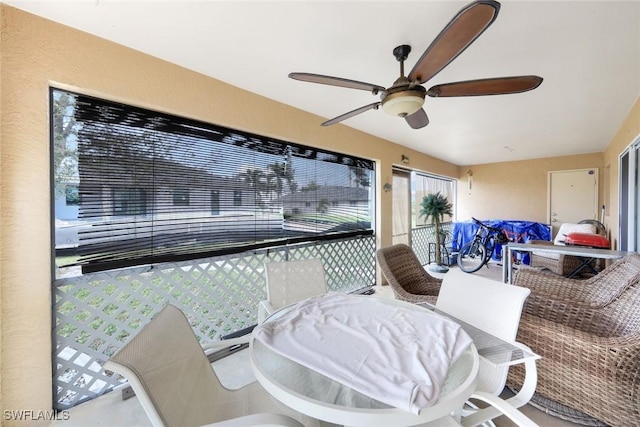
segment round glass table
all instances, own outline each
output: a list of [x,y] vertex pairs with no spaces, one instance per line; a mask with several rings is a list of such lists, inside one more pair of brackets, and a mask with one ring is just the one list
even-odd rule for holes
[[[425,423],[448,415],[460,409],[475,389],[479,365],[478,352],[473,344],[468,347],[449,369],[438,400],[432,405],[423,409],[417,414],[382,403],[289,359],[270,349],[259,340],[252,338],[250,350],[251,363],[257,379],[267,392],[284,404],[299,412],[317,419],[345,426],[360,427],[406,427]],[[403,306],[414,311],[417,306],[397,300],[385,300],[392,304]],[[277,312],[267,319],[267,323],[292,309],[288,307]],[[376,298],[368,296],[361,298]]]

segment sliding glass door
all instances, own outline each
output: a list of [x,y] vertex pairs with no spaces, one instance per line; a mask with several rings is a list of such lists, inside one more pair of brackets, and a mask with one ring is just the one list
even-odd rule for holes
[[392,243],[395,244],[403,243],[411,246],[411,172],[395,169],[393,171],[393,179],[392,183],[393,193],[392,218],[393,222],[392,235]]
[[[392,239],[393,244],[404,243],[410,246],[420,246],[420,236],[414,235],[415,231],[419,234],[426,229],[431,229],[431,223],[426,221],[424,217],[420,215],[422,199],[427,195],[438,192],[445,196],[454,207],[454,216],[445,215],[441,220],[446,223],[452,221],[455,216],[456,182],[450,178],[422,172],[394,168],[392,185],[393,193],[393,209],[392,216],[393,220]],[[417,237],[418,242],[414,241]]]
[[621,154],[619,168],[620,173],[619,180],[619,216],[619,250],[628,251],[638,251],[640,239],[640,224],[638,218],[640,213],[638,208],[640,196],[639,173],[638,173],[640,161],[640,136],[635,141],[626,151]]

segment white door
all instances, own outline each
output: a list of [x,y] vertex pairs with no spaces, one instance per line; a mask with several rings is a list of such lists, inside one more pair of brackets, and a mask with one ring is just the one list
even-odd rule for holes
[[548,221],[553,227],[554,237],[560,225],[565,222],[576,223],[585,219],[598,219],[598,168],[558,171],[552,171],[548,173],[549,197],[549,208]]

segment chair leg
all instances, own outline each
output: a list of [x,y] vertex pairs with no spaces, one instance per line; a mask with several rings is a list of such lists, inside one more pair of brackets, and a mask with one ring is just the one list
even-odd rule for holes
[[471,427],[481,425],[487,421],[502,415],[506,416],[518,426],[523,427],[538,427],[538,425],[506,401],[489,393],[481,392],[475,392],[471,398],[483,401],[491,405],[476,412],[472,415],[461,420],[462,427]]

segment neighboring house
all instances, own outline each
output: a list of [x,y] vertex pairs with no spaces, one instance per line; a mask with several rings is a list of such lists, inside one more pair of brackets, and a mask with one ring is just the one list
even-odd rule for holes
[[284,196],[280,199],[283,206],[283,210],[285,217],[300,215],[314,215],[320,213],[328,214],[333,213],[338,213],[342,215],[369,215],[369,188],[364,188],[333,186],[322,186],[311,190],[299,191]]
[[[235,224],[241,224],[240,217],[249,217],[250,229],[254,229],[255,204],[256,200],[254,194],[239,177],[222,177],[201,169],[187,166],[174,161],[139,158],[134,162],[124,160],[120,163],[115,156],[113,164],[80,162],[79,180],[67,183],[65,193],[57,195],[55,206],[56,230],[56,247],[73,247],[79,244],[78,231],[85,232],[100,226],[102,230],[101,240],[114,240],[110,232],[112,224],[116,228],[123,222],[135,217],[138,228],[146,221],[163,220],[163,227],[170,233],[176,225],[191,222],[200,224],[209,217],[212,221],[229,216],[238,217]],[[157,170],[168,172],[153,175],[138,172],[152,167]],[[101,175],[101,180],[90,179]],[[135,237],[146,237],[138,232]],[[177,227],[177,231],[183,232],[184,228]]]
[[[221,177],[203,169],[191,167],[174,161],[137,157],[132,168],[126,160],[119,162],[115,156],[113,161],[120,164],[88,163],[80,163],[80,217],[107,218],[114,216],[137,215],[152,215],[161,216],[163,212],[182,213],[186,215],[197,212],[199,216],[204,212],[216,215],[246,210],[253,211],[255,199],[242,180],[238,178]],[[102,177],[99,181],[91,178],[96,176]],[[154,169],[153,175],[145,171]],[[118,183],[109,185],[103,183]]]

